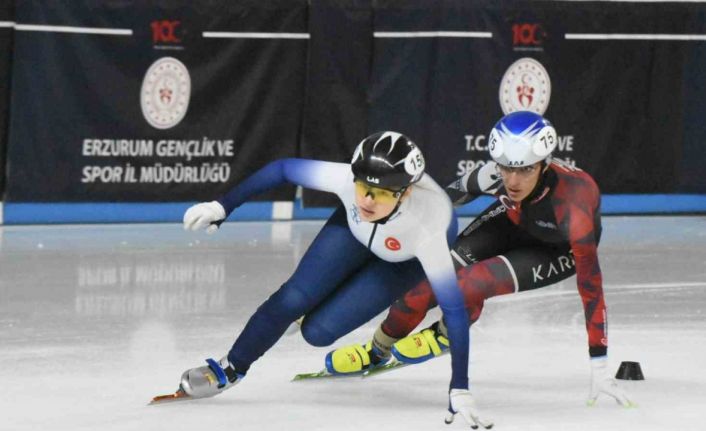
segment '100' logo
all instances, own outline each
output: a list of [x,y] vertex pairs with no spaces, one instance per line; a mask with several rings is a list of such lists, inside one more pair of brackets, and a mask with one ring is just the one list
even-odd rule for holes
[[176,20],[171,21],[167,20],[162,20],[160,21],[155,21],[151,22],[152,35],[153,43],[178,43],[182,41],[176,36],[176,28],[181,25],[181,22]]
[[546,34],[542,27],[538,24],[532,24],[525,23],[521,24],[515,24],[512,26],[513,38],[513,46],[521,45],[525,46],[532,45],[536,46],[541,45],[545,38]]

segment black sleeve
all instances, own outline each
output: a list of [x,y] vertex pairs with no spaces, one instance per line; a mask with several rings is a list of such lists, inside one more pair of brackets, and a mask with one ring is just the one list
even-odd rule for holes
[[446,186],[446,191],[454,206],[459,206],[467,203],[479,196],[483,194],[487,194],[494,195],[502,185],[502,181],[495,168],[495,162],[489,162],[458,178],[453,182]]

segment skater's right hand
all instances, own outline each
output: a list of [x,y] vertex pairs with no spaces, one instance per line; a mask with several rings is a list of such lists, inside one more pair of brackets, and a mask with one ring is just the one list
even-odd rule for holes
[[481,418],[479,411],[469,390],[465,389],[451,389],[449,396],[449,407],[447,416],[445,420],[445,424],[452,424],[456,414],[460,414],[471,427],[472,429],[476,429],[480,426],[486,429],[489,429],[493,427],[493,422],[486,419]]
[[625,408],[636,407],[636,404],[631,400],[627,391],[619,386],[615,380],[608,374],[607,365],[607,356],[591,359],[591,386],[587,405],[591,406],[595,405],[600,394],[605,394],[615,399],[618,404]]
[[195,230],[206,229],[207,234],[212,234],[217,230],[226,217],[225,210],[219,202],[215,201],[205,203],[201,203],[191,206],[185,213],[183,219],[183,226],[185,230]]

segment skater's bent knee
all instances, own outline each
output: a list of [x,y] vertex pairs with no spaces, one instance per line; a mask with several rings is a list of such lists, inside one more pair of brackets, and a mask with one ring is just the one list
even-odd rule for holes
[[297,289],[285,286],[282,286],[279,290],[272,295],[260,307],[261,311],[265,312],[266,314],[284,318],[286,317],[289,321],[293,321],[308,311],[311,306],[311,302],[308,297]]
[[334,343],[338,337],[336,336],[324,327],[314,322],[309,322],[305,319],[302,325],[301,330],[302,335],[306,342],[313,346],[320,347],[328,346]]

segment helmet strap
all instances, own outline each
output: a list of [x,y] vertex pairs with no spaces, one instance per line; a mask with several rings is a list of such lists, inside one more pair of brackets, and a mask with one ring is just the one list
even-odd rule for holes
[[552,158],[551,154],[545,158],[542,162],[542,166],[544,170],[552,163]]

